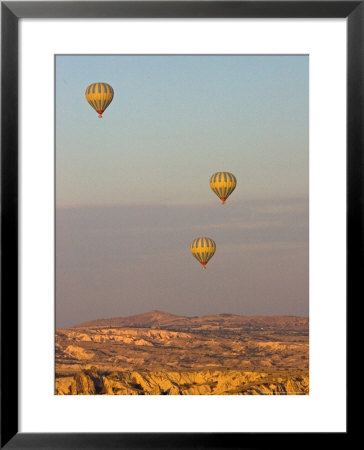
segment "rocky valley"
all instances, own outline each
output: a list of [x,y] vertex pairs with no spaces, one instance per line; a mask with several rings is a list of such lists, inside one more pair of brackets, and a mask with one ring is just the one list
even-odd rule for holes
[[115,395],[227,395],[268,394],[274,395],[309,394],[308,369],[308,318],[292,316],[264,316],[260,317],[223,314],[200,317],[185,317],[154,311],[125,318],[102,319],[77,325],[71,328],[56,330],[55,349],[55,364],[56,370],[55,393],[59,395],[94,395],[98,394]]

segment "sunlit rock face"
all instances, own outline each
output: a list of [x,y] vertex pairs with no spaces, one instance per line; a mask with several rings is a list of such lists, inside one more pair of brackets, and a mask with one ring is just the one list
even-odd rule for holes
[[56,379],[55,392],[59,395],[214,395],[308,394],[308,318],[290,316],[246,317],[226,314],[191,318],[154,311],[141,315],[125,318],[103,319],[56,331]]
[[308,394],[309,390],[308,374],[300,371],[291,374],[283,373],[246,372],[230,370],[220,371],[213,370],[193,372],[128,372],[130,371],[103,373],[93,369],[78,372],[73,376],[57,377],[55,393],[59,395],[176,395],[301,395]]

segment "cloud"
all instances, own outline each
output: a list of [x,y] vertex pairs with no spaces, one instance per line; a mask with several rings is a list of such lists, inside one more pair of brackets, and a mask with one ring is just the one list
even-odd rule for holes
[[301,224],[306,226],[308,222],[308,199],[293,199],[289,198],[240,202],[224,206],[214,204],[204,205],[125,205],[103,207],[99,206],[92,207],[64,208],[57,210],[57,226],[60,233],[69,228],[68,224],[71,220],[75,227],[81,228],[86,232],[92,232],[117,230],[135,233],[143,233],[156,230],[166,232],[182,230],[195,230],[207,226],[212,229],[247,229],[276,227],[286,227],[292,223],[292,219],[296,219],[294,226],[299,226],[296,220],[302,220]]

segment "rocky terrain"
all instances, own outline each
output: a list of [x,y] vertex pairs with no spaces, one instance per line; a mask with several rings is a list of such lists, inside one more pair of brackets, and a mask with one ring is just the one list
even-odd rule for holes
[[246,372],[230,370],[220,371],[213,370],[193,372],[124,372],[116,371],[108,373],[102,373],[95,368],[79,372],[73,376],[56,377],[56,393],[60,395],[94,395],[98,394],[111,395],[248,395],[292,395],[296,394],[301,395],[308,394],[308,374],[302,371],[293,372],[289,374],[285,373],[274,373]]
[[308,318],[292,316],[270,316],[260,317],[231,315],[225,314],[191,318],[153,311],[148,313],[125,318],[102,319],[81,324],[71,328],[56,330],[56,394],[64,395],[123,394],[130,395],[253,394],[308,394]]

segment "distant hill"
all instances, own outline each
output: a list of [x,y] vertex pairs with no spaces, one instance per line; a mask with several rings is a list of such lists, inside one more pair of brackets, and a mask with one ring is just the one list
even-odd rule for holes
[[283,328],[300,330],[301,331],[308,330],[309,320],[305,317],[283,315],[275,316],[244,316],[229,314],[222,314],[194,317],[180,316],[155,310],[152,311],[127,317],[120,317],[104,319],[98,319],[78,324],[71,328],[93,328],[97,327],[128,328],[149,328],[170,330],[181,331],[197,329],[225,327],[234,328],[234,327],[253,328]]

